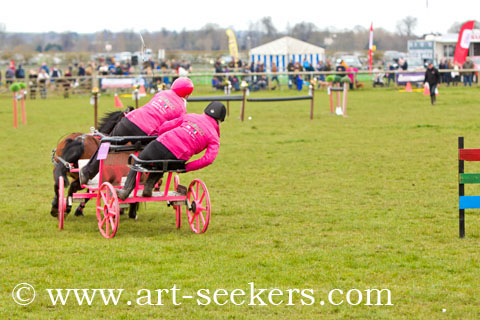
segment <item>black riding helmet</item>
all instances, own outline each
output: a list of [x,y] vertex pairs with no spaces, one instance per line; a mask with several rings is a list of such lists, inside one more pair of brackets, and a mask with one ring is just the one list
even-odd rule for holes
[[226,108],[223,103],[217,101],[213,101],[215,102],[211,102],[204,110],[204,113],[217,120],[221,122],[225,121],[226,112]]

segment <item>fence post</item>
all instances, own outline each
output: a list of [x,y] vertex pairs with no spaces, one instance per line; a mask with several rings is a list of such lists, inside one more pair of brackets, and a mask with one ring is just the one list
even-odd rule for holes
[[[464,209],[459,209],[459,235],[460,239],[465,237],[465,220]],[[459,185],[459,197],[464,196],[464,184],[460,184],[460,175],[465,172],[464,171],[464,160],[460,160],[460,152],[458,152],[459,159],[458,162]],[[462,137],[458,137],[458,149],[464,149],[464,138]]]
[[311,95],[310,118],[312,120],[313,120],[314,104],[314,95],[315,89],[314,85],[310,84]]
[[95,86],[92,90],[94,105],[94,126],[97,130],[98,128],[98,88],[96,87]]
[[241,119],[242,123],[244,121],[244,117],[246,102],[246,93],[248,89],[248,83],[247,85],[246,81],[243,81],[241,85],[242,90],[243,94],[242,100],[241,113]]

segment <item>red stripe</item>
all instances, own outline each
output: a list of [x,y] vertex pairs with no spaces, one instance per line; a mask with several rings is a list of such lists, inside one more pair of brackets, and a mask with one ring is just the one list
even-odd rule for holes
[[459,160],[472,161],[480,161],[480,149],[459,149]]

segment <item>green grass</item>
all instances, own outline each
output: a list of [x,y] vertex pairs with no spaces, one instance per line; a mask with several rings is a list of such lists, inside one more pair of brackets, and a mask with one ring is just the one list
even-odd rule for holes
[[[230,103],[230,116],[221,126],[221,149],[215,163],[204,170],[181,175],[181,183],[188,184],[195,176],[207,182],[214,211],[208,231],[200,236],[192,233],[184,217],[182,229],[176,231],[174,212],[163,203],[143,205],[137,222],[122,216],[117,236],[111,240],[103,239],[98,231],[92,202],[87,207],[85,217],[68,216],[64,231],[59,231],[57,221],[49,215],[53,186],[50,152],[60,137],[69,132],[88,131],[93,121],[93,112],[87,97],[27,101],[29,125],[13,129],[10,97],[0,98],[1,143],[0,168],[0,318],[25,319],[167,318],[172,319],[308,319],[312,318],[441,319],[471,319],[480,317],[479,272],[480,218],[470,210],[466,216],[466,239],[458,239],[457,136],[465,136],[466,147],[480,147],[479,132],[480,127],[479,88],[442,88],[435,107],[420,93],[400,93],[392,89],[368,89],[349,93],[348,118],[330,115],[326,91],[316,92],[315,120],[309,121],[309,102],[248,103],[246,113],[253,120],[239,121],[240,103]],[[176,284],[185,296],[199,289],[249,289],[248,282],[255,282],[255,288],[314,289],[316,304],[302,307],[299,297],[294,298],[295,306],[236,306],[231,304],[199,306],[192,300],[183,300],[181,306],[174,306],[169,299],[164,306],[127,306],[126,300],[135,301],[137,290],[169,288]],[[65,306],[51,306],[45,288],[123,288],[122,304],[107,307],[98,301],[91,306],[79,306],[72,300]],[[386,288],[391,290],[393,306],[359,306],[320,304],[320,300],[327,301],[329,291],[338,288],[346,292],[350,289]],[[36,286],[36,302],[24,307],[14,304],[11,295],[12,288],[22,281]],[[104,95],[100,101],[100,114],[113,109],[113,97]],[[189,103],[189,112],[201,112],[206,103]],[[284,91],[251,94],[257,96],[290,95],[295,92]],[[480,187],[466,186],[467,195],[480,195]],[[467,163],[466,172],[480,172],[478,165]]]

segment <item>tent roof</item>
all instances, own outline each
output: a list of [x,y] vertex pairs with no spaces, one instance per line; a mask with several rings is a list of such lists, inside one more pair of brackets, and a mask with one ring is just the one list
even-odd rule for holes
[[325,50],[322,48],[308,43],[291,37],[286,36],[286,37],[281,38],[273,41],[251,49],[249,53],[250,55],[254,55],[258,54],[267,55],[273,54],[274,55],[299,54],[324,54]]

